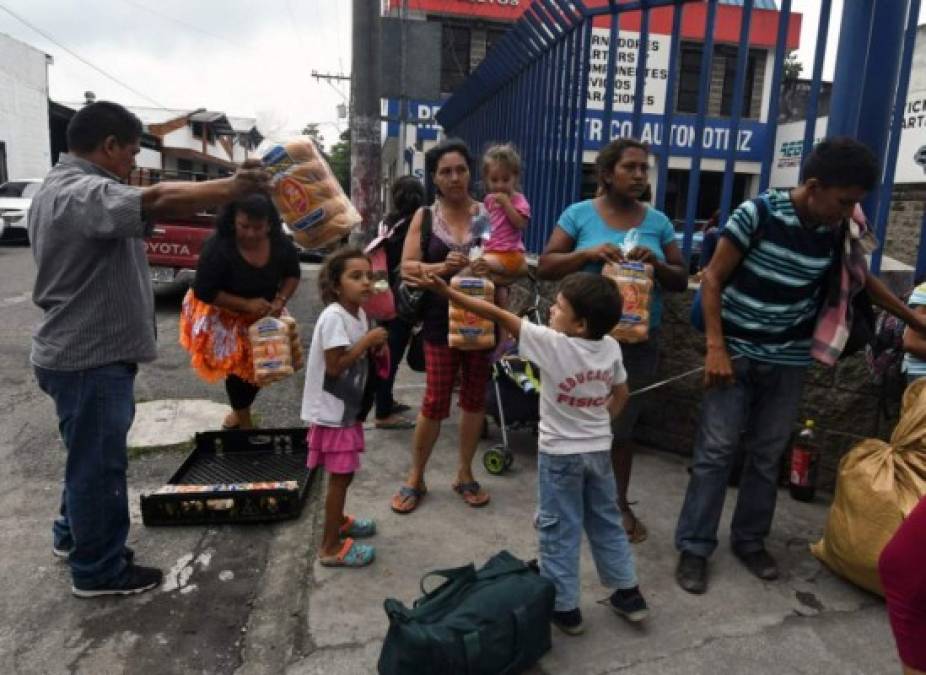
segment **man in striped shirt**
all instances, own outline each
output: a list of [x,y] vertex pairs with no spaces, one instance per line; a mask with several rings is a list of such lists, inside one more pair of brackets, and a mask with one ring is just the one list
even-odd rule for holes
[[161,583],[161,570],[134,564],[134,553],[124,545],[130,528],[126,484],[126,437],[134,417],[134,382],[138,364],[156,359],[154,302],[144,243],[156,218],[189,215],[266,187],[267,173],[250,163],[232,177],[199,183],[168,182],[144,188],[125,185],[140,147],[142,123],[126,109],[114,103],[96,102],[78,111],[67,126],[69,152],[49,173],[31,203],[28,223],[31,246],[38,270],[32,298],[44,315],[34,332],[31,359],[40,388],[54,400],[61,433],[68,451],[60,514],[53,527],[53,553],[69,559],[75,596],[86,597],[140,593]]
[[[771,190],[737,207],[720,234],[717,248],[702,278],[702,302],[706,337],[705,392],[690,481],[674,537],[681,557],[675,575],[680,586],[691,593],[703,593],[707,586],[707,558],[714,552],[730,469],[742,438],[748,456],[741,480],[730,536],[733,552],[753,574],[765,580],[777,578],[778,566],[763,544],[770,530],[776,501],[779,464],[797,417],[805,373],[811,362],[811,343],[840,227],[879,179],[878,163],[870,150],[851,138],[824,139],[809,155],[803,167],[803,182],[791,191]],[[915,315],[876,278],[868,274],[865,286],[873,302],[906,321],[915,330],[926,335],[926,316]]]

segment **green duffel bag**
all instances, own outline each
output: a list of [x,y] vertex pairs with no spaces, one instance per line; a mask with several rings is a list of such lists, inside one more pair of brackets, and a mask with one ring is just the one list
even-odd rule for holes
[[[390,625],[378,663],[380,675],[493,675],[518,673],[535,663],[551,646],[550,623],[554,606],[554,585],[508,551],[500,551],[477,572],[473,564],[453,569],[433,571],[422,578],[421,585],[423,596],[415,601],[411,610],[394,598],[384,601]],[[426,580],[433,575],[446,580],[430,593],[424,589]]]

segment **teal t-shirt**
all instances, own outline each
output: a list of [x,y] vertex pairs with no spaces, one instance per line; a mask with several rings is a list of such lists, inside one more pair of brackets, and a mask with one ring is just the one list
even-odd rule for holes
[[[557,225],[575,241],[575,250],[583,250],[607,243],[620,247],[623,243],[626,232],[610,227],[600,216],[594,205],[594,200],[587,200],[570,205],[562,214]],[[639,245],[650,249],[658,260],[665,261],[664,247],[675,241],[674,227],[666,215],[660,211],[648,206],[646,214],[642,222],[635,228],[639,241]],[[655,328],[660,325],[662,312],[662,294],[660,286],[656,283],[651,297],[650,318],[650,327]],[[589,263],[582,270],[594,273],[601,273],[602,263]]]

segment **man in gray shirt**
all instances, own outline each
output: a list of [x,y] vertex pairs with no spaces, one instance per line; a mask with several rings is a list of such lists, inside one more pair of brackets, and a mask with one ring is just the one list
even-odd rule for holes
[[247,163],[231,177],[198,183],[167,182],[144,188],[122,184],[133,170],[143,128],[141,122],[122,106],[100,101],[78,111],[67,128],[69,151],[49,173],[30,207],[28,228],[38,271],[32,299],[45,313],[33,335],[32,362],[40,388],[54,399],[61,433],[68,451],[60,514],[54,525],[53,553],[70,561],[73,594],[79,597],[134,594],[156,587],[163,577],[160,570],[134,564],[134,553],[125,546],[130,524],[126,485],[126,438],[134,417],[134,380],[139,364],[156,359],[154,298],[144,244],[155,218],[188,215],[265,188],[268,176],[256,163]]

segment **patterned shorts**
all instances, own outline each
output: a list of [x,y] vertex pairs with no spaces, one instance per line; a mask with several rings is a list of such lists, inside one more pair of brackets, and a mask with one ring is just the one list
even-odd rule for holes
[[422,416],[434,420],[442,420],[449,417],[454,380],[458,370],[462,369],[459,403],[460,408],[467,412],[484,412],[486,388],[491,373],[490,360],[491,351],[463,351],[441,344],[424,341],[426,372],[426,390],[421,410]]

